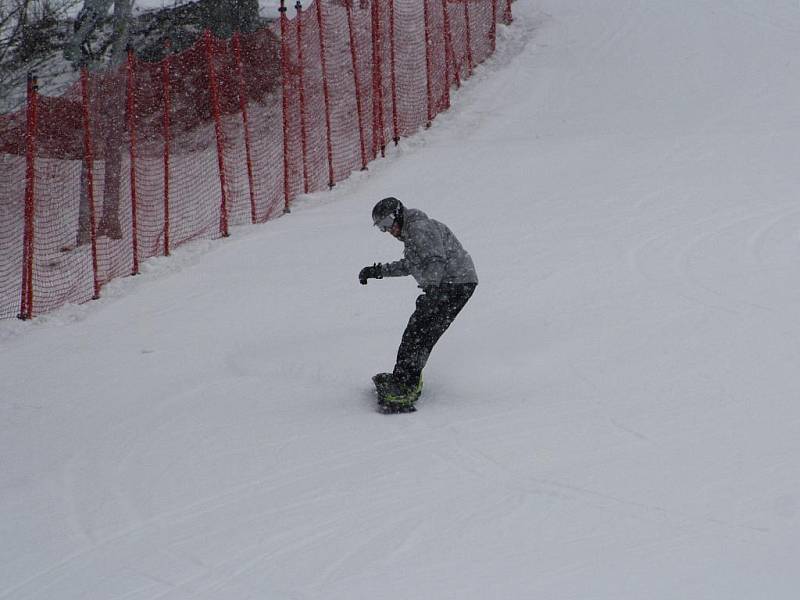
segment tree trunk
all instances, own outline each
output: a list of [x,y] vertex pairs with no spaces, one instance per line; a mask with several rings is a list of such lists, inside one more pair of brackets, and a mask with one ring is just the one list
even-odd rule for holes
[[[102,119],[102,128],[103,136],[98,141],[104,162],[104,177],[102,215],[98,224],[97,235],[115,239],[122,239],[122,231],[119,212],[120,206],[122,159],[122,147],[124,142],[125,104],[125,86],[111,84],[103,88],[97,105],[102,107],[102,113],[93,117]],[[119,72],[119,68],[125,60],[131,21],[131,0],[114,0],[112,48],[109,63],[109,81],[113,81],[114,74]],[[83,12],[88,15],[76,33],[73,44],[73,51],[83,45],[91,35],[95,26],[104,15],[98,11],[108,10],[109,0],[85,0]],[[90,233],[88,196],[82,186],[77,237],[78,246],[90,242]],[[82,180],[86,176],[84,167]]]

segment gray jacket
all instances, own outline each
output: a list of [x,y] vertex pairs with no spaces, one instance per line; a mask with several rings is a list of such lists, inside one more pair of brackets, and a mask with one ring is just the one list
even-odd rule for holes
[[448,227],[442,223],[430,218],[420,210],[407,208],[404,212],[404,222],[399,238],[404,244],[404,258],[398,261],[382,265],[381,272],[383,276],[394,277],[412,275],[421,288],[443,284],[479,283],[472,259]]

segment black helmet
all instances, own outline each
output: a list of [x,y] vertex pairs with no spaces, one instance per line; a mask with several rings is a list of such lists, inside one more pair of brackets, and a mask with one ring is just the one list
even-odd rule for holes
[[374,207],[372,211],[372,218],[374,225],[378,227],[383,231],[388,231],[393,226],[395,222],[399,222],[402,227],[404,206],[397,198],[392,197],[388,197],[379,201]]

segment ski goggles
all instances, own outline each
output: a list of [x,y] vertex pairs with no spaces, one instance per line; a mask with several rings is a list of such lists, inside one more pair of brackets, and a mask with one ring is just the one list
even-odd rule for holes
[[395,221],[395,218],[393,214],[389,214],[382,219],[376,222],[375,226],[379,228],[380,231],[385,232],[389,231],[392,227]]

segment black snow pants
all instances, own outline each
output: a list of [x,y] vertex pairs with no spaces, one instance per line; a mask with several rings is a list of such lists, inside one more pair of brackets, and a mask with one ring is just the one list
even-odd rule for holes
[[471,297],[477,285],[473,283],[465,284],[443,284],[418,296],[415,311],[411,316],[402,338],[393,374],[396,381],[402,385],[415,386],[418,382],[432,349]]

